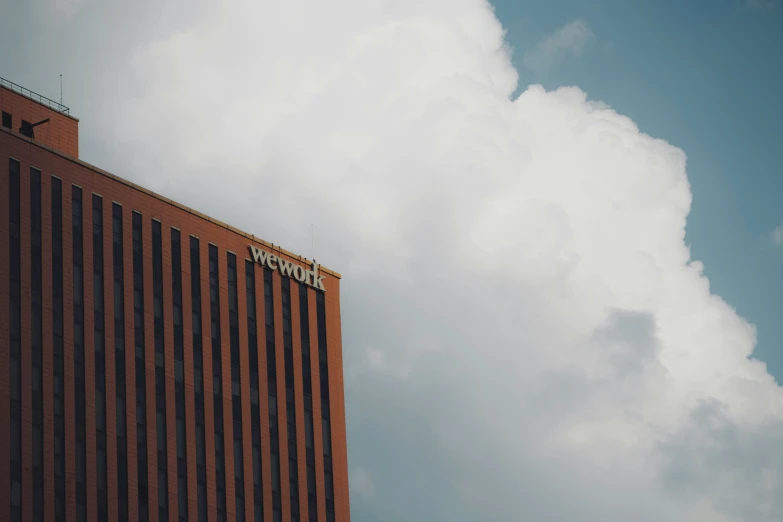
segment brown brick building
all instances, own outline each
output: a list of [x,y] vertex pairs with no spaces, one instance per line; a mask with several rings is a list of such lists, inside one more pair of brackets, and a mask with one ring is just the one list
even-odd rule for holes
[[0,80],[0,358],[0,520],[74,522],[97,521],[271,521],[350,521],[341,343],[339,274],[90,165],[78,159],[78,123],[62,105]]

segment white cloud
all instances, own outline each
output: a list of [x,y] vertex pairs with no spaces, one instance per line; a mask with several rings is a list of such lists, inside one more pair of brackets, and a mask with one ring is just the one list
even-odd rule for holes
[[351,492],[356,494],[366,501],[370,501],[374,498],[376,493],[374,484],[371,477],[362,467],[351,469],[350,476],[350,486]]
[[47,14],[51,17],[53,22],[62,23],[70,21],[78,12],[83,6],[86,0],[49,0],[54,9],[52,11],[48,11]]
[[783,223],[782,223],[771,233],[770,238],[774,246],[783,246]]
[[552,34],[539,41],[534,48],[526,52],[523,57],[524,65],[539,75],[545,74],[554,66],[569,56],[577,57],[581,56],[589,42],[593,39],[594,35],[588,23],[581,20],[576,20],[559,28]]
[[[310,252],[310,223],[316,223],[319,262],[343,273],[343,326],[351,470],[355,520],[520,520],[722,522],[783,520],[783,464],[773,448],[783,426],[783,393],[760,363],[749,358],[755,345],[755,330],[710,290],[700,263],[692,260],[683,239],[691,200],[683,151],[643,133],[628,119],[573,87],[550,91],[534,85],[510,102],[518,77],[510,62],[500,25],[482,0],[345,0],[327,3],[292,0],[285,2],[174,3],[159,25],[176,21],[179,29],[114,50],[115,64],[83,79],[105,90],[80,118],[103,131],[99,148],[106,168],[295,251]],[[582,48],[590,28],[579,24],[538,50],[537,68]],[[367,477],[372,477],[373,501],[366,500]],[[183,23],[177,6],[193,18]]]

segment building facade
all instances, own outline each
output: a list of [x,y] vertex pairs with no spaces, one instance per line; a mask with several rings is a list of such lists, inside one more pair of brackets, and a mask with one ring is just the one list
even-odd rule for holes
[[72,522],[350,521],[341,343],[339,274],[81,161],[78,157],[78,123],[62,105],[0,80],[0,286],[0,492],[0,520]]

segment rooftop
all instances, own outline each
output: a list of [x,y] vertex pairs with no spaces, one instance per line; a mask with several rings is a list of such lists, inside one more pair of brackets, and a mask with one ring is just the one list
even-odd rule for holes
[[32,91],[0,76],[0,86],[4,87],[25,97],[30,99],[55,111],[68,115],[70,115],[70,109],[62,104]]
[[[267,247],[274,252],[278,252],[305,263],[313,263],[310,259],[287,250],[276,244],[269,242],[184,205],[162,195],[156,193],[121,177],[110,173],[77,158],[68,155],[50,146],[4,128],[0,127],[0,131],[48,151],[68,161],[94,172],[99,175],[130,187],[154,198],[172,205],[190,214],[212,223],[234,233],[244,237],[252,242]],[[320,264],[319,269],[338,279],[342,278],[341,274]]]

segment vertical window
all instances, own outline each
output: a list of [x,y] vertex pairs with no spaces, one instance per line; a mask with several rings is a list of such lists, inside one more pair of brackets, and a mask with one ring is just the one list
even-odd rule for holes
[[220,331],[219,273],[218,272],[218,250],[216,246],[209,244],[209,270],[210,304],[213,372],[213,396],[214,418],[215,448],[217,522],[226,522],[225,452],[223,406],[222,389],[222,365]]
[[238,295],[236,255],[232,253],[227,253],[227,264],[229,319],[230,351],[232,389],[232,406],[234,459],[236,516],[236,522],[244,522],[245,518],[244,487],[243,433],[240,367],[240,350],[238,316]]
[[194,381],[196,440],[196,465],[198,516],[198,522],[207,522],[206,458],[205,439],[203,364],[202,333],[201,291],[199,238],[190,237],[191,289],[193,347]]
[[2,126],[8,129],[12,129],[12,116],[9,112],[2,111]]
[[308,488],[307,492],[308,498],[308,516],[310,522],[317,522],[317,503],[313,419],[312,392],[311,362],[308,291],[307,286],[299,283],[299,306],[303,388],[304,402],[305,438],[307,479]]
[[72,232],[73,266],[74,375],[74,389],[75,467],[76,522],[87,522],[86,464],[86,439],[85,392],[86,388],[85,361],[84,329],[83,236],[83,205],[81,188],[72,185]]
[[159,220],[152,219],[153,297],[154,325],[156,400],[157,456],[158,486],[158,522],[168,522],[168,488],[167,453],[165,367],[163,296],[162,237],[161,224]]
[[261,453],[261,439],[258,366],[258,351],[256,313],[256,303],[254,269],[254,265],[251,261],[245,260],[248,343],[250,378],[251,408],[252,449],[254,505],[254,522],[263,522],[263,503]]
[[128,481],[126,411],[126,371],[124,295],[123,226],[122,207],[116,203],[112,203],[112,230],[114,317],[115,374],[116,394],[116,427],[117,449],[117,498],[118,522],[127,522],[128,508]]
[[104,299],[103,232],[102,199],[99,195],[93,194],[92,199],[93,253],[94,350],[95,356],[95,400],[96,422],[96,473],[98,516],[99,520],[106,520],[108,516],[106,440],[106,408],[105,385],[105,349],[104,326]]
[[9,240],[10,292],[10,378],[11,412],[10,427],[11,445],[10,449],[11,467],[11,484],[10,497],[12,522],[21,522],[22,467],[21,456],[22,437],[21,416],[21,402],[22,396],[21,387],[21,299],[20,194],[20,163],[12,158],[9,162],[9,180],[10,236]]
[[296,413],[294,387],[294,374],[292,332],[290,277],[282,277],[281,281],[284,353],[286,397],[287,430],[289,467],[289,485],[291,518],[292,522],[299,522],[299,495],[298,462],[296,427]]
[[184,353],[183,311],[182,306],[182,276],[181,253],[181,239],[179,230],[171,228],[172,274],[172,293],[174,341],[176,422],[178,495],[178,518],[180,522],[188,522],[187,465],[187,451],[185,413]]
[[63,277],[63,239],[62,204],[62,181],[52,176],[51,181],[52,255],[52,302],[53,334],[53,399],[54,421],[54,522],[65,522],[65,442],[64,389],[64,330]]
[[316,292],[316,303],[318,338],[322,412],[322,435],[324,466],[324,480],[327,522],[335,522],[334,504],[333,473],[332,468],[329,389],[327,358],[327,347],[325,305],[325,300],[323,292]]
[[281,503],[279,447],[277,404],[277,393],[276,370],[274,309],[273,276],[272,270],[264,267],[264,287],[266,338],[267,373],[269,413],[271,479],[273,522],[282,522],[282,510]]
[[31,322],[32,392],[33,492],[33,522],[42,522],[44,517],[43,494],[44,481],[43,458],[44,437],[43,430],[43,371],[42,367],[43,351],[42,320],[43,316],[42,303],[42,242],[41,173],[38,169],[30,167],[31,225],[30,231],[31,251]]
[[133,267],[134,336],[135,354],[136,414],[137,444],[138,498],[138,522],[145,522],[149,521],[147,441],[147,428],[145,350],[144,297],[142,222],[142,215],[134,210],[132,217]]

